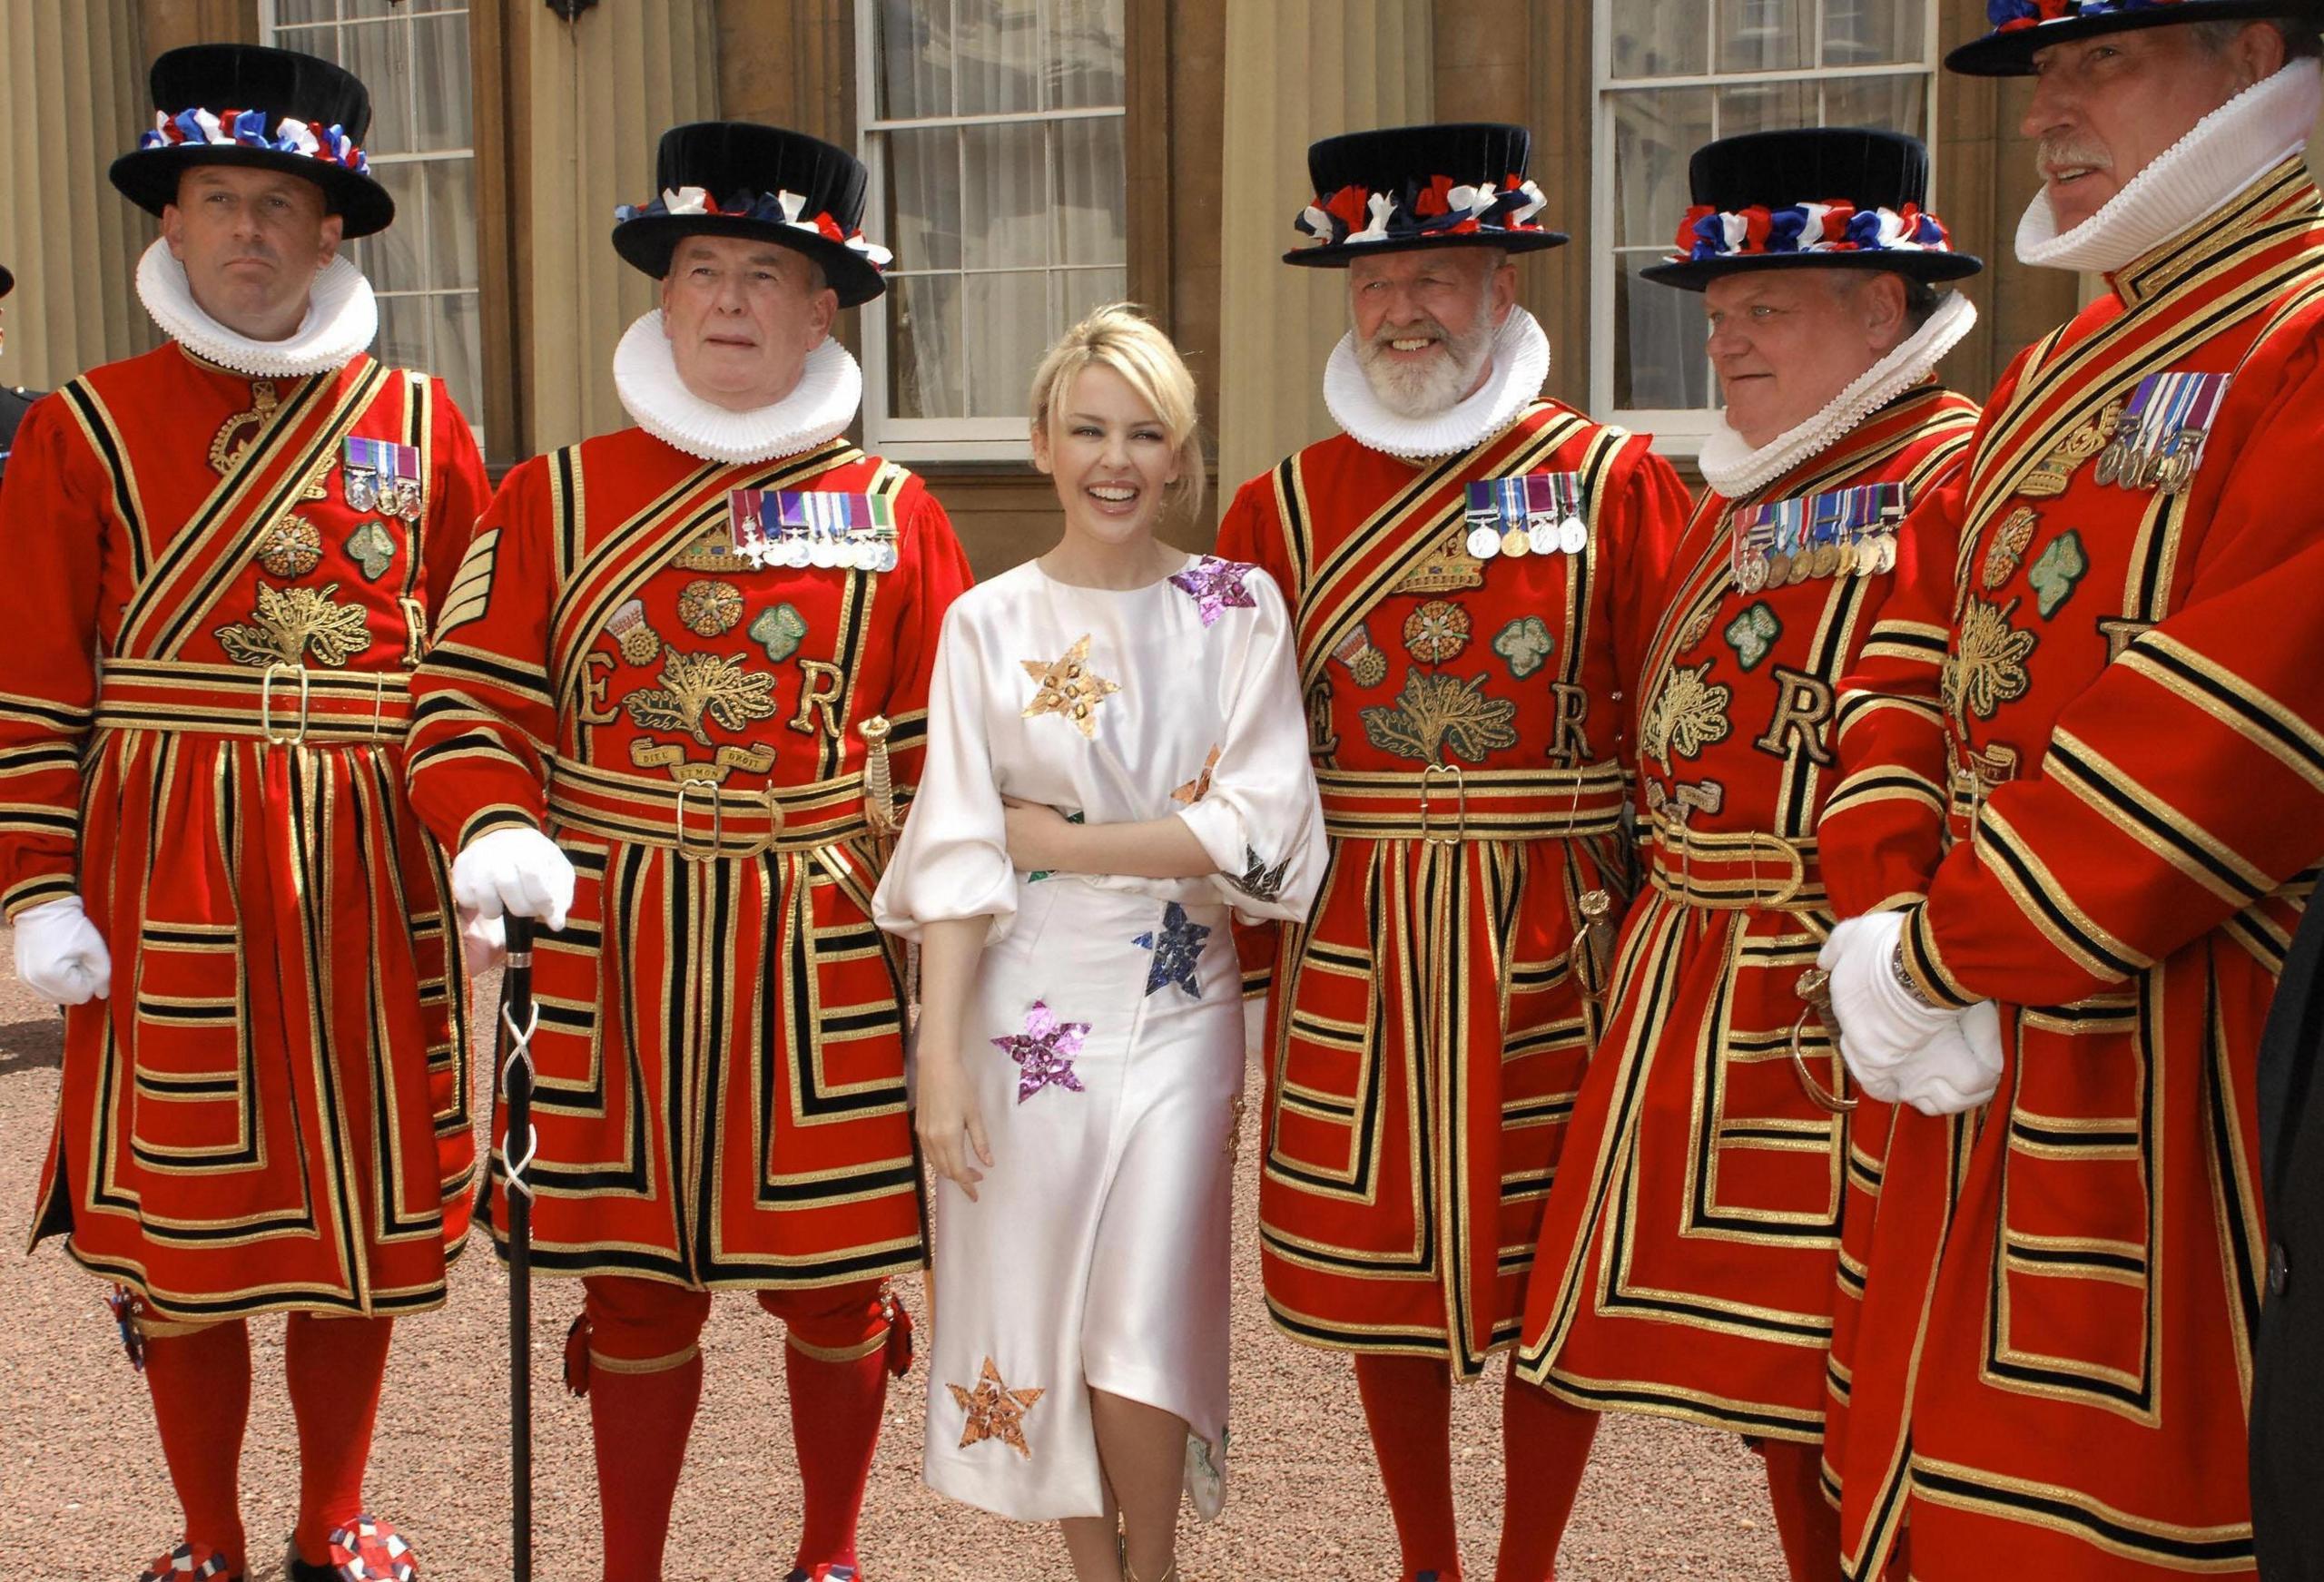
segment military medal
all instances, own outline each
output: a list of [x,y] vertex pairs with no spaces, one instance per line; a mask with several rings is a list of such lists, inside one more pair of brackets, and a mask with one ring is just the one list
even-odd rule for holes
[[359,513],[379,512],[409,522],[417,522],[424,512],[419,455],[416,447],[389,441],[351,437],[345,441],[342,466],[343,494],[350,507]]
[[1464,518],[1467,527],[1464,545],[1472,557],[1482,562],[1502,555],[1516,557],[1529,554],[1579,553],[1588,545],[1588,531],[1581,509],[1578,474],[1541,472],[1518,477],[1473,481],[1467,486]]
[[2169,496],[2183,494],[2191,485],[2233,375],[2181,371],[2146,376],[2136,388],[2094,471],[2095,481],[2132,490],[2157,488]]

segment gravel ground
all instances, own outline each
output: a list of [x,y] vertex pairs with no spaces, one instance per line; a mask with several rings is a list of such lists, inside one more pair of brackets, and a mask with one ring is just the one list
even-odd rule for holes
[[[179,1530],[141,1381],[123,1361],[97,1284],[50,1244],[28,1260],[0,1256],[0,1577],[125,1582]],[[1287,1341],[1269,1329],[1261,1301],[1249,1145],[1237,1191],[1235,1449],[1227,1511],[1216,1525],[1187,1523],[1180,1550],[1184,1582],[1242,1577],[1379,1580],[1397,1577],[1395,1547],[1345,1360]],[[369,1485],[370,1505],[415,1539],[431,1582],[480,1582],[507,1576],[505,1332],[506,1281],[479,1233],[455,1274],[448,1309],[405,1322],[393,1353]],[[1719,1577],[1745,1582],[1785,1577],[1755,1458],[1732,1437],[1642,1418],[1614,1418],[1604,1428],[1561,1556],[1565,1578]],[[722,1298],[705,1336],[706,1389],[667,1552],[670,1582],[781,1576],[792,1554],[798,1498],[775,1324],[743,1296]],[[863,1553],[875,1582],[938,1579],[1018,1582],[1070,1576],[1054,1536],[941,1500],[918,1480],[924,1371],[896,1390],[863,1519]],[[577,1307],[577,1287],[549,1281],[536,1289],[536,1574],[541,1582],[594,1582],[595,1492],[585,1407],[556,1385],[563,1332]],[[58,1086],[59,1020],[0,968],[0,1205],[12,1235],[26,1223]],[[296,1494],[295,1440],[281,1381],[281,1324],[254,1325],[257,1379],[242,1474],[245,1518],[255,1552],[251,1582],[281,1577],[275,1543],[291,1526]],[[1497,1370],[1455,1398],[1456,1482],[1472,1576],[1489,1577],[1500,1494]]]

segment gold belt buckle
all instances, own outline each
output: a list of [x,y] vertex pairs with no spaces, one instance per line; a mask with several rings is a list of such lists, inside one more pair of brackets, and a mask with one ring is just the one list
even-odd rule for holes
[[[1754,831],[1750,844],[1754,905],[1774,908],[1785,906],[1797,898],[1806,882],[1806,863],[1804,855],[1796,843],[1787,838]],[[1770,847],[1788,864],[1789,873],[1772,894],[1763,897],[1758,892],[1758,863],[1761,849]]]
[[[1460,766],[1433,762],[1423,767],[1420,793],[1422,838],[1425,843],[1439,845],[1460,845],[1465,838],[1466,802],[1464,775]],[[1437,776],[1451,776],[1456,794],[1455,818],[1451,835],[1439,835],[1433,816],[1432,791]]]
[[765,810],[767,829],[743,855],[756,857],[771,852],[785,824],[786,815],[778,797],[778,788],[771,782],[762,788],[759,794]]
[[[277,661],[268,665],[261,678],[261,714],[262,732],[268,743],[277,745],[297,745],[302,743],[308,730],[310,696],[309,673],[303,665]],[[278,733],[273,726],[271,716],[271,691],[278,672],[288,672],[297,676],[299,686],[299,705],[296,729],[289,734]]]
[[[723,803],[716,785],[703,781],[679,781],[674,814],[675,847],[682,860],[696,862],[708,862],[719,859],[723,849]],[[708,847],[698,850],[688,846],[685,816],[688,795],[698,789],[706,791],[710,800],[711,830]]]

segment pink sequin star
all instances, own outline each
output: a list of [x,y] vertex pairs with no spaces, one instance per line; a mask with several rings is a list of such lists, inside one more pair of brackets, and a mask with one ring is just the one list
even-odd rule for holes
[[1059,1022],[1043,1001],[1036,999],[1027,1014],[1025,1033],[992,1038],[990,1042],[1009,1054],[1022,1068],[1018,1090],[1020,1104],[1045,1086],[1054,1084],[1074,1092],[1083,1091],[1083,1085],[1072,1068],[1072,1059],[1081,1053],[1084,1037],[1090,1029],[1090,1023]]
[[1256,569],[1253,565],[1206,555],[1187,569],[1167,579],[1194,597],[1203,626],[1213,625],[1226,607],[1256,608],[1256,602],[1246,584],[1246,575]]

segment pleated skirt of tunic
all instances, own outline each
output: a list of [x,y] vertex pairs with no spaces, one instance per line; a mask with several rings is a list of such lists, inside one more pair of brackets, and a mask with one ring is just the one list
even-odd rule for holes
[[972,1204],[954,1184],[939,1181],[935,1204],[934,1326],[924,1476],[941,1493],[1017,1520],[1102,1516],[1106,1500],[1088,1393],[1100,1390],[1179,1415],[1190,1424],[1190,1462],[1222,1467],[1227,1413],[1231,1155],[1245,1067],[1238,966],[1223,905],[1186,905],[1184,928],[1168,929],[1164,900],[1058,878],[1020,882],[1016,927],[983,955],[961,1050],[994,1156]]

